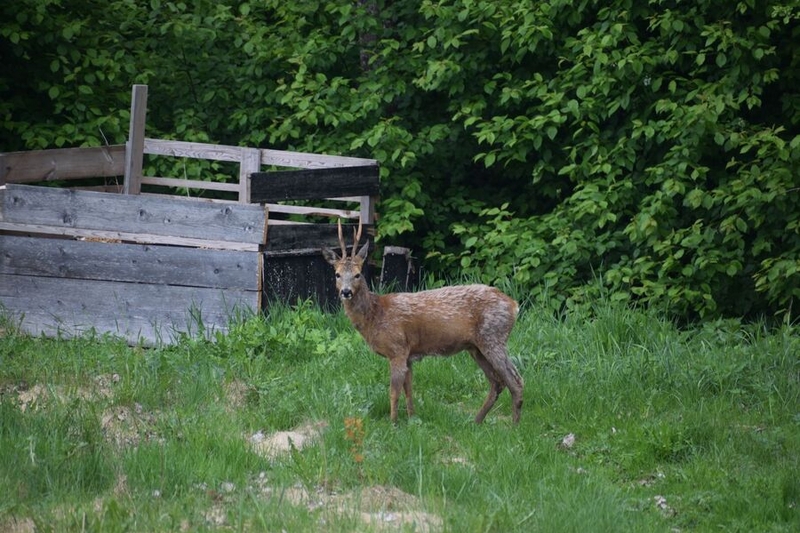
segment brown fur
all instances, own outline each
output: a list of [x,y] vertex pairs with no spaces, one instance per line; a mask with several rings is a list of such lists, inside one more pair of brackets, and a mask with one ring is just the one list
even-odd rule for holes
[[367,244],[349,258],[342,241],[343,257],[328,249],[323,249],[323,255],[335,269],[337,291],[342,301],[346,314],[367,343],[375,352],[389,360],[391,376],[390,397],[391,420],[396,422],[398,402],[401,390],[405,393],[407,414],[413,416],[412,383],[412,362],[428,355],[450,355],[467,350],[485,374],[490,384],[490,391],[475,419],[476,423],[481,423],[503,389],[508,388],[512,396],[513,421],[518,424],[522,405],[523,381],[507,354],[507,341],[516,320],[518,305],[514,300],[497,289],[484,285],[451,286],[417,293],[398,293],[379,295],[370,291],[361,273],[368,248]]

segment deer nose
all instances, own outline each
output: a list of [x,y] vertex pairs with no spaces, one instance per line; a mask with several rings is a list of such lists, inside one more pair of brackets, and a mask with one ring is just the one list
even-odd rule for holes
[[346,288],[341,290],[341,295],[342,299],[346,299],[347,300],[351,299],[353,294],[351,289]]

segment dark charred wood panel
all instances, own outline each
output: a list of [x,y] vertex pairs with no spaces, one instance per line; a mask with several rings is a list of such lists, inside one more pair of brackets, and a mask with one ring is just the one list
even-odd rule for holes
[[382,290],[393,292],[410,292],[416,290],[420,284],[420,271],[416,260],[411,254],[411,249],[393,246],[388,246],[384,248],[381,270],[380,285]]
[[[307,251],[313,249],[319,250],[323,247],[328,247],[340,250],[337,225],[333,224],[273,224],[269,226],[265,250],[269,252],[276,252],[294,250],[300,250]],[[355,229],[359,226],[356,224],[342,224],[343,232],[346,244],[351,247]],[[365,224],[362,228],[361,244],[372,239],[372,226]]]
[[[264,261],[264,296],[263,300],[267,306],[274,301],[293,303],[299,300],[311,299],[318,303],[323,309],[333,310],[339,307],[339,301],[335,285],[335,279],[333,269],[325,260],[320,252],[310,251],[306,254],[282,255],[266,254]],[[367,264],[363,272],[369,284],[371,282],[371,265]]]
[[379,170],[377,166],[356,166],[313,169],[290,171],[258,172],[251,175],[251,193],[250,202],[255,203],[274,202],[290,200],[316,200],[328,198],[363,196],[375,196],[379,194]]

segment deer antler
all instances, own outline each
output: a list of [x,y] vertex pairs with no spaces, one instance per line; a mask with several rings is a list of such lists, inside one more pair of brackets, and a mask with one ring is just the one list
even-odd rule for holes
[[339,241],[341,248],[342,253],[341,257],[344,258],[347,256],[346,249],[346,245],[344,240],[341,222],[341,219],[338,219],[337,224],[338,222],[338,235]]
[[354,242],[352,250],[352,257],[355,258],[357,251],[362,231],[362,223],[359,217],[359,223],[357,231],[354,227]]

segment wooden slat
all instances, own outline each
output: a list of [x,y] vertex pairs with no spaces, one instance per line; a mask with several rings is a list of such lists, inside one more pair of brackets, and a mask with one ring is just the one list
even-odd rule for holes
[[217,241],[202,239],[187,238],[148,234],[98,230],[86,230],[74,228],[0,222],[0,232],[6,232],[23,236],[52,237],[62,237],[81,238],[93,240],[118,241],[142,244],[166,245],[235,251],[258,251],[262,245],[258,243],[248,243]]
[[212,190],[238,192],[240,188],[239,184],[235,184],[196,180],[192,180],[158,177],[142,177],[141,183],[145,184],[169,187],[208,190]]
[[107,177],[122,176],[124,172],[125,148],[123,144],[104,147],[72,148],[12,152],[0,154],[0,183],[29,183],[58,180],[65,180],[92,177]]
[[129,125],[129,136],[126,144],[124,181],[123,194],[138,194],[141,190],[141,182],[143,163],[143,148],[144,144],[148,89],[148,85],[136,85],[132,87],[130,120]]
[[242,152],[245,148],[240,147],[202,143],[170,140],[154,139],[146,138],[144,141],[144,153],[152,155],[157,155],[221,161],[236,162],[240,162],[242,157]]
[[269,209],[270,213],[293,214],[311,216],[322,216],[338,218],[359,218],[359,211],[353,210],[336,209],[330,208],[322,208],[310,206],[301,206],[274,204],[265,204]]
[[231,288],[258,291],[260,284],[259,253],[215,250],[183,247],[35,238],[5,235],[0,235],[0,274],[7,274],[58,277],[69,279],[87,279],[202,287],[226,289]]
[[127,235],[143,234],[214,241],[260,244],[265,241],[267,213],[263,206],[190,201],[181,198],[133,195],[121,195],[20,185],[8,185],[5,191],[0,191],[0,222],[50,227],[123,233]]
[[[304,249],[319,249],[324,246],[339,249],[338,232],[336,224],[309,224],[305,225],[293,223],[287,224],[275,224],[271,220],[267,244],[265,250],[269,252],[276,252],[285,250]],[[352,245],[353,230],[358,224],[342,224],[347,245]],[[361,241],[362,245],[367,239],[371,239],[372,230],[370,226],[363,226]]]
[[194,336],[198,333],[198,312],[207,335],[214,331],[225,330],[231,317],[238,311],[248,313],[259,309],[260,295],[254,291],[228,290],[148,284],[64,279],[0,274],[0,301],[11,316],[21,321],[23,331],[38,334],[73,336],[94,329],[99,333],[110,333],[121,336],[134,343],[142,339],[148,344],[173,341],[178,332],[186,332]]
[[372,159],[304,153],[300,152],[285,151],[266,149],[261,149],[261,164],[268,166],[277,166],[295,168],[323,168],[340,167],[363,166],[377,166],[377,161]]
[[373,196],[379,194],[379,176],[377,167],[338,167],[332,168],[291,171],[282,171],[259,173],[254,173],[251,177],[251,203],[292,200],[323,199],[332,197],[349,196]]

